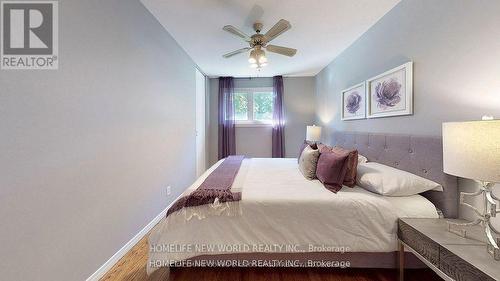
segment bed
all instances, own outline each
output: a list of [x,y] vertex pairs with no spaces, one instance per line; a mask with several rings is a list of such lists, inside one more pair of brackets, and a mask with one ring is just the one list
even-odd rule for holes
[[[332,143],[348,148],[355,148],[370,161],[377,162],[416,174],[439,183],[444,187],[442,192],[430,191],[420,195],[400,197],[388,197],[375,194],[357,186],[353,188],[344,187],[336,194],[329,191],[317,180],[307,181],[298,169],[296,159],[253,158],[244,160],[233,184],[235,188],[242,191],[241,201],[226,204],[238,204],[239,213],[235,215],[210,215],[210,206],[204,205],[189,208],[189,220],[183,212],[172,213],[154,228],[149,238],[150,250],[148,265],[148,274],[162,266],[321,266],[324,261],[337,262],[337,266],[386,268],[395,267],[395,255],[397,248],[397,217],[438,218],[438,208],[445,217],[457,217],[457,179],[442,173],[442,153],[440,138],[360,133],[348,133],[336,132]],[[188,194],[199,186],[203,181],[221,162],[219,161],[202,175],[184,194]]]

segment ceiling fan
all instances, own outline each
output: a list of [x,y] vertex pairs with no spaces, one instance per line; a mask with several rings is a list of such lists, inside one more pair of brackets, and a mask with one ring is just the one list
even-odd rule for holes
[[233,34],[241,38],[248,43],[250,47],[248,47],[236,50],[223,55],[224,58],[229,58],[235,55],[249,51],[250,51],[249,62],[251,67],[260,68],[267,65],[268,61],[264,50],[275,53],[291,57],[295,55],[297,51],[296,49],[268,44],[271,41],[291,28],[291,24],[287,20],[281,19],[268,31],[264,34],[261,34],[263,24],[258,22],[253,25],[256,34],[249,36],[232,25],[226,25],[222,29]]

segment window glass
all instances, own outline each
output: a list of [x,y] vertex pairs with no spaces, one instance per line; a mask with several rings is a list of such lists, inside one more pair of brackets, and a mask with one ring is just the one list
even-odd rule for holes
[[235,120],[240,121],[244,121],[248,120],[248,93],[235,93],[234,96],[235,116]]
[[253,119],[259,121],[272,121],[273,115],[273,93],[269,92],[254,92],[253,97]]

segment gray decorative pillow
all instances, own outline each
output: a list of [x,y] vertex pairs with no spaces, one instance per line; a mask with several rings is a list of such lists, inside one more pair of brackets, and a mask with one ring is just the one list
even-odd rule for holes
[[309,145],[304,148],[304,149],[300,156],[299,161],[299,169],[306,179],[312,180],[316,178],[316,168],[318,160],[320,154],[318,149],[312,149]]

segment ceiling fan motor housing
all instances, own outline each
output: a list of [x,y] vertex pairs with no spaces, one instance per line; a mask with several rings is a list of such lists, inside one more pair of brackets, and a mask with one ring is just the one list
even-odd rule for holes
[[251,36],[251,40],[249,43],[252,48],[256,46],[260,46],[264,47],[265,43],[266,43],[266,39],[264,35],[258,33]]

